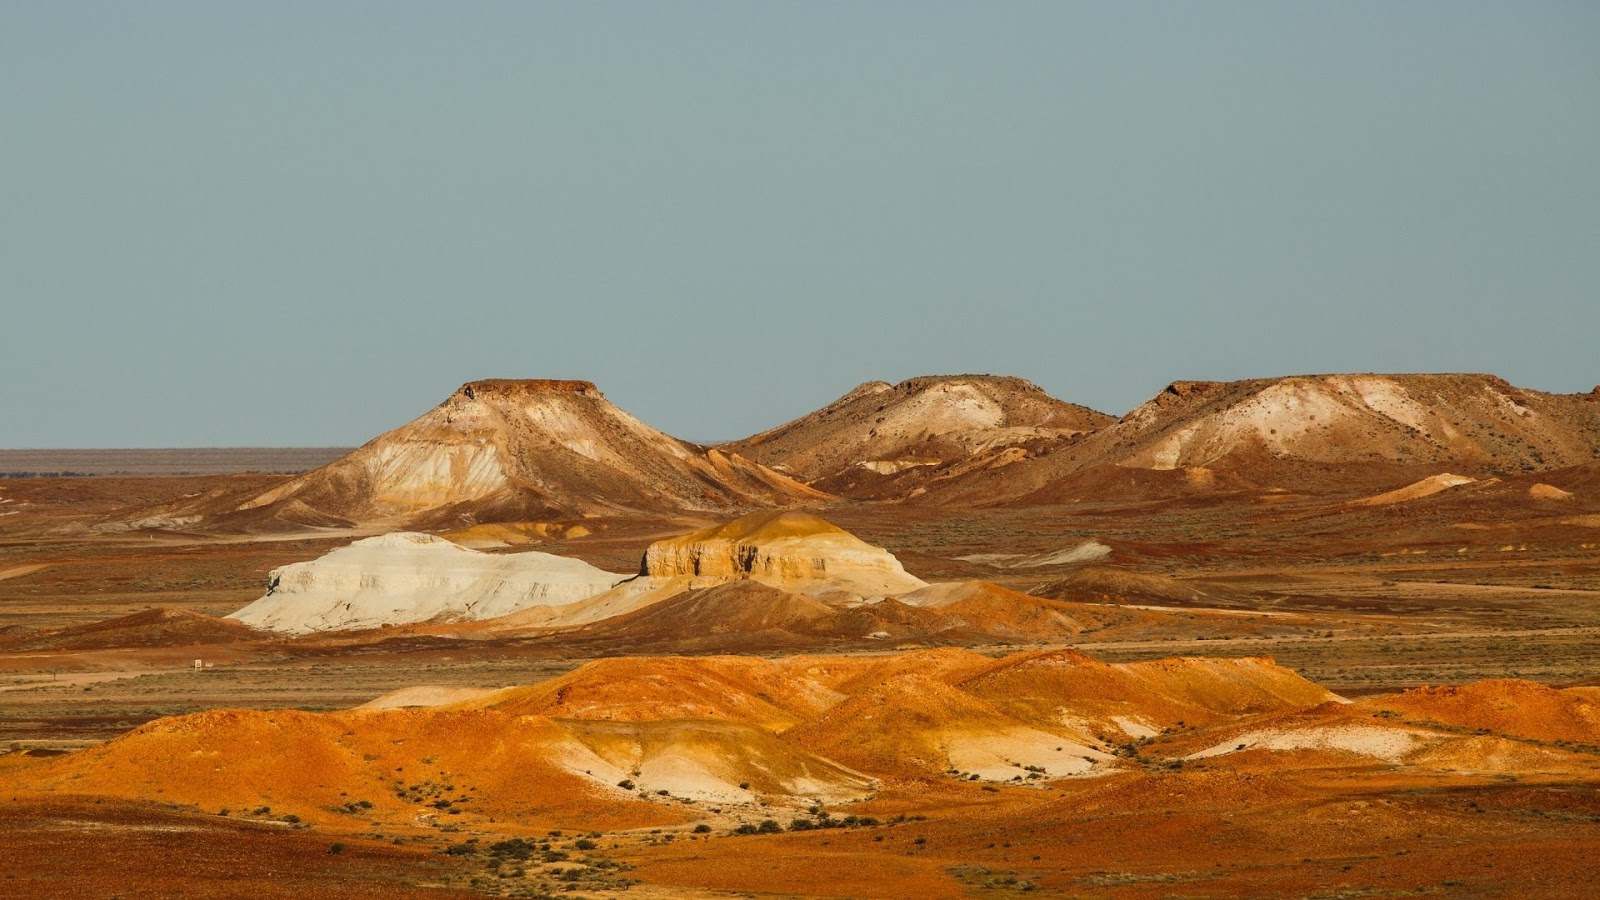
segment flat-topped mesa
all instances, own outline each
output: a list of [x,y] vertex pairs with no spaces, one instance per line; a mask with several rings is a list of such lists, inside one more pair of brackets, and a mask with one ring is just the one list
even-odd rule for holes
[[465,383],[456,393],[469,400],[499,396],[510,398],[519,398],[537,394],[575,394],[603,398],[602,394],[593,382],[582,380],[558,379],[481,379]]
[[794,511],[770,511],[751,514],[718,526],[651,544],[644,555],[640,572],[647,576],[681,576],[737,579],[750,578],[770,585],[794,589],[838,590],[869,596],[884,596],[910,592],[926,585],[906,572],[894,556],[809,513]]
[[938,375],[918,376],[906,379],[891,387],[895,390],[909,393],[926,390],[933,387],[953,385],[982,384],[1028,393],[1044,394],[1044,390],[1028,380],[1015,376],[980,374],[961,374],[959,375]]

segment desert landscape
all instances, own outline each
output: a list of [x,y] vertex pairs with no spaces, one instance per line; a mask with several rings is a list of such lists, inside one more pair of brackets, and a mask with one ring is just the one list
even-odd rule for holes
[[11,896],[1159,897],[1588,896],[1600,890],[1600,397],[1524,390],[1494,376],[1348,374],[1173,384],[1120,418],[1054,397],[1022,378],[968,374],[865,383],[811,414],[714,447],[674,438],[626,413],[585,380],[472,380],[417,418],[352,449],[0,454],[0,826],[10,851],[0,873]]
[[371,2],[0,2],[0,900],[523,898],[710,900],[1600,899],[1600,3],[951,0]]

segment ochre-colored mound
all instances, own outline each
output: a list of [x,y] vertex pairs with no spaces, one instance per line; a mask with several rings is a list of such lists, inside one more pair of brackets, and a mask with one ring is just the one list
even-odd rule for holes
[[790,679],[787,666],[767,659],[747,657],[656,658],[617,658],[597,660],[555,680],[513,689],[477,701],[474,705],[514,715],[530,715],[564,719],[631,721],[690,719],[741,722],[779,732],[806,720],[839,700],[839,694],[818,685]]
[[198,646],[224,644],[261,639],[262,633],[244,623],[182,610],[156,608],[98,622],[70,627],[41,635],[27,634],[9,638],[0,635],[0,646],[8,650],[87,650],[111,648]]
[[1362,701],[1363,706],[1399,713],[1409,720],[1472,729],[1486,729],[1497,733],[1546,741],[1571,741],[1600,747],[1600,688],[1579,688],[1557,689],[1522,680],[1491,680],[1461,686],[1427,687]]
[[903,593],[922,587],[926,583],[906,573],[899,561],[886,551],[865,542],[810,513],[795,511],[771,511],[751,514],[728,523],[651,544],[644,554],[640,573],[652,577],[692,576],[696,577],[753,578],[775,586],[817,592],[833,590],[875,597]]
[[[909,672],[870,685],[858,685],[846,699],[826,711],[820,718],[789,733],[788,738],[812,751],[873,772],[891,772],[904,777],[933,777],[951,768],[947,740],[954,735],[1008,737],[1018,732],[1032,733],[1033,729],[1004,715],[989,704],[938,678],[936,673]],[[1073,743],[1062,736],[1055,737],[1060,744]]]
[[1014,640],[1060,639],[1081,633],[1087,628],[1115,620],[1125,620],[1127,616],[1119,611],[1096,609],[1023,594],[985,581],[971,581],[931,585],[907,595],[901,600],[906,604],[935,611],[948,620],[947,628]]
[[785,591],[756,581],[740,580],[682,593],[636,611],[591,624],[572,634],[572,638],[609,641],[645,649],[666,645],[679,652],[752,649],[764,647],[781,648],[824,644],[829,637],[859,638],[863,635],[841,635],[837,627],[840,609],[814,598]]
[[1267,659],[1179,658],[1109,665],[1072,651],[1043,651],[1010,658],[1004,664],[965,683],[966,689],[1024,719],[1075,721],[1105,739],[1138,737],[1177,725],[1208,725],[1239,717],[1315,706],[1331,700],[1333,694]]
[[1095,629],[1159,617],[1155,614],[1071,604],[1021,594],[983,581],[930,586],[900,598],[863,603],[853,599],[819,598],[783,590],[752,580],[740,580],[691,589],[635,610],[560,633],[560,641],[576,646],[624,647],[645,652],[748,652],[785,649],[810,649],[912,641],[940,643],[977,643],[1059,641]]
[[[226,808],[241,812],[267,805],[277,815],[292,813],[309,822],[336,824],[370,819],[404,821],[445,816],[462,825],[511,816],[529,822],[609,823],[615,828],[681,821],[681,812],[640,801],[585,772],[599,762],[578,738],[550,720],[484,711],[406,710],[331,713],[220,711],[157,720],[105,745],[44,763],[19,773],[29,789],[143,799],[164,797],[212,810]],[[363,801],[372,805],[349,812],[344,805]]]
[[1444,473],[1427,477],[1416,482],[1384,493],[1350,502],[1349,506],[1357,507],[1368,506],[1381,506],[1416,500],[1435,495],[1451,488],[1474,483],[1478,480],[1468,476]]
[[578,522],[539,522],[514,521],[480,523],[440,532],[438,536],[457,544],[476,549],[513,547],[539,543],[546,540],[568,540],[589,536],[592,532],[590,528]]
[[1575,494],[1552,485],[1540,482],[1530,486],[1527,493],[1530,498],[1536,500],[1570,500]]
[[[1393,784],[1410,777],[1441,785],[1512,776],[1562,785],[1600,784],[1600,765],[1585,748],[1553,744],[1594,734],[1593,690],[1554,691],[1518,682],[1496,682],[1347,703],[1268,659],[1169,659],[1110,665],[1071,651],[1034,652],[999,658],[952,649],[874,656],[643,658],[601,660],[544,683],[503,690],[444,706],[326,713],[221,711],[157,720],[105,745],[56,758],[0,757],[0,785],[10,797],[75,796],[144,800],[317,826],[331,833],[443,831],[487,834],[567,828],[610,831],[799,817],[813,804],[848,804],[861,816],[940,808],[961,820],[1051,809],[1185,816],[1196,804],[1286,804],[1312,796],[1326,783]],[[911,836],[938,832],[919,821],[914,829],[876,833],[899,843],[877,850],[921,852]],[[1524,720],[1584,725],[1535,735]],[[1345,804],[1333,812],[1348,817],[1364,807]]]
[[376,819],[410,824],[433,819],[461,827],[479,827],[492,820],[585,828],[630,828],[684,821],[682,806],[661,797],[752,803],[763,797],[782,802],[842,801],[867,794],[871,779],[776,740],[769,731],[739,722],[674,719],[557,722],[545,717],[510,713],[471,702],[456,708],[366,710],[332,713],[225,711],[158,720],[106,745],[25,769],[17,775],[25,789],[133,798],[169,797],[206,808],[249,810],[263,806],[319,824],[346,824]]
[[[779,510],[752,513],[719,525],[693,532],[682,537],[686,541],[724,541],[735,544],[757,544],[784,539],[797,539],[820,536],[825,536],[836,539],[854,537],[849,533],[814,514],[802,511]],[[688,574],[678,573],[654,572],[650,574]]]

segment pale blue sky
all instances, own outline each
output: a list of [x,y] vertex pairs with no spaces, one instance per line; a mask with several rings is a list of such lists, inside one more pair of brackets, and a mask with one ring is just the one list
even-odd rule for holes
[[0,447],[354,444],[417,415],[472,377],[585,377],[644,420],[688,439],[735,438],[818,407],[861,381],[963,371],[1021,374],[1060,397],[1120,414],[1177,378],[1235,378],[1314,371],[1491,371],[1540,390],[1586,391],[1600,381],[1600,11],[1596,2],[912,3],[53,3],[0,1]]

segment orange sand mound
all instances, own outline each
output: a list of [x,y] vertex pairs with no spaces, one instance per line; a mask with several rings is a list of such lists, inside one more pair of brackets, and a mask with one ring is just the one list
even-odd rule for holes
[[668,658],[614,658],[597,660],[559,678],[531,686],[511,689],[470,704],[512,715],[535,715],[566,719],[636,721],[663,719],[698,719],[741,722],[777,731],[794,726],[838,698],[808,684],[790,684],[776,663],[757,658],[736,657]]
[[676,809],[639,800],[582,774],[599,760],[574,736],[552,720],[475,710],[405,710],[330,713],[217,711],[157,720],[109,743],[14,772],[11,787],[63,794],[86,794],[133,799],[165,799],[211,810],[226,808],[242,813],[270,806],[272,816],[291,814],[318,825],[360,827],[371,819],[401,826],[445,822],[463,825],[511,819],[531,827],[638,827],[683,821],[684,815]]
[[1090,723],[1094,731],[1107,739],[1124,740],[1146,730],[1158,731],[1183,723],[1191,726],[1221,722],[1236,717],[1314,706],[1332,698],[1328,691],[1267,659],[1182,658],[1110,665],[1071,651],[1045,651],[1011,657],[993,670],[962,685],[974,695],[988,699],[1022,720],[1042,721],[1071,719]]
[[1485,729],[1502,734],[1548,741],[1570,741],[1600,745],[1600,689],[1588,688],[1557,689],[1521,680],[1492,680],[1456,687],[1427,687],[1362,701],[1362,706],[1399,713],[1410,719],[1472,729]]

